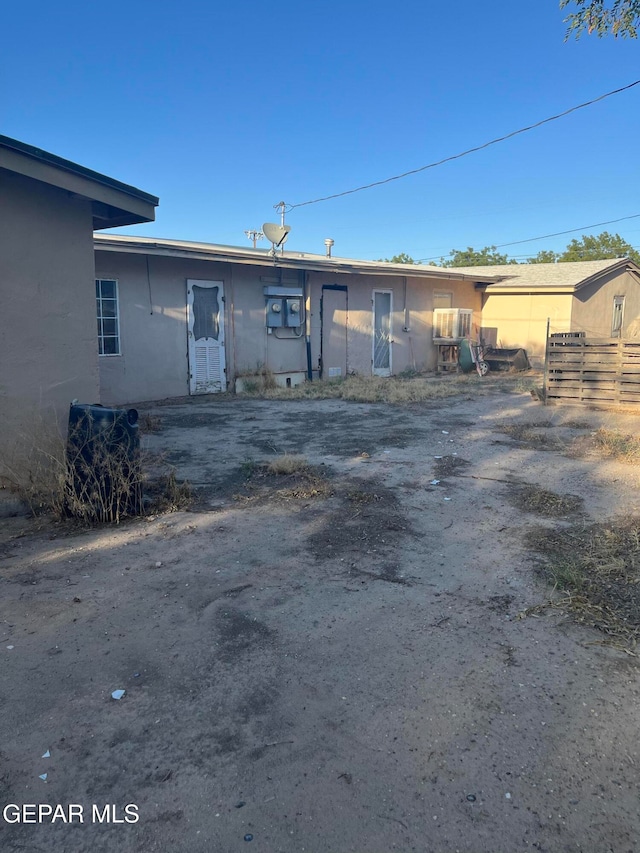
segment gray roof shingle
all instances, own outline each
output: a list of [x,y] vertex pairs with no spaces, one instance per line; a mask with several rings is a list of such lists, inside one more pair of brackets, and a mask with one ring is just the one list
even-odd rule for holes
[[471,275],[474,269],[484,275],[499,275],[505,277],[500,282],[487,285],[487,291],[493,291],[506,287],[528,289],[562,288],[575,289],[590,280],[618,267],[623,268],[631,263],[627,258],[590,261],[535,264],[494,265],[478,267],[455,267],[456,270],[466,275]]

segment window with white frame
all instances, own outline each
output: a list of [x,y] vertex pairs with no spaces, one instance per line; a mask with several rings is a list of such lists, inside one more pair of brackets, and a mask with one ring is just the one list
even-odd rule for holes
[[621,337],[622,333],[624,307],[625,296],[614,296],[613,302],[612,323],[611,337]]
[[96,302],[99,355],[103,356],[120,355],[120,341],[118,299],[118,281],[111,279],[96,279]]

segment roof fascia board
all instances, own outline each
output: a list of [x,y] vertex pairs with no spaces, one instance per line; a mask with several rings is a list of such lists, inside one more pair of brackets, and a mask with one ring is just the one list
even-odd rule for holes
[[496,294],[524,294],[528,295],[541,294],[560,294],[565,293],[570,294],[574,293],[576,289],[574,285],[553,286],[549,285],[534,286],[528,285],[502,285],[499,283],[486,286],[485,291],[487,295]]
[[155,210],[158,200],[153,197],[144,198],[104,182],[96,181],[90,176],[66,170],[48,162],[25,155],[18,151],[8,150],[0,146],[0,167],[12,172],[68,192],[73,196],[107,205],[117,211],[116,219],[121,219],[124,213],[128,224],[141,223],[155,220]]
[[[479,277],[416,268],[378,266],[365,264],[359,265],[357,261],[318,260],[307,256],[298,258],[285,255],[276,255],[275,258],[267,255],[251,255],[243,252],[221,251],[214,247],[210,250],[151,241],[145,242],[132,239],[118,240],[117,235],[96,235],[95,250],[131,254],[144,254],[169,257],[177,257],[214,262],[253,265],[271,268],[302,269],[312,272],[357,275],[369,275],[393,277],[430,278],[439,281],[464,280],[476,283]],[[496,277],[485,277],[486,283],[496,282]]]
[[101,184],[145,201],[156,206],[160,203],[158,198],[137,188],[50,153],[0,134],[0,154],[12,152],[26,160],[30,160],[48,164],[57,170],[79,175],[97,184]]
[[581,281],[574,286],[576,291],[588,285],[595,283],[600,279],[629,265],[629,260],[625,258],[620,260],[620,262],[604,269]]

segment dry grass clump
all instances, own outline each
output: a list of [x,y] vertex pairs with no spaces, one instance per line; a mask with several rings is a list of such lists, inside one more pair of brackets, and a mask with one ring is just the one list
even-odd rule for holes
[[277,475],[288,475],[299,472],[306,472],[309,468],[309,464],[304,456],[298,455],[284,454],[275,458],[266,466],[269,473]]
[[140,414],[138,423],[139,425],[140,432],[145,433],[155,433],[161,431],[162,427],[162,419],[158,416],[152,414],[148,412],[144,412]]
[[553,531],[541,530],[530,533],[526,540],[529,547],[543,555],[542,574],[562,595],[540,608],[532,608],[529,612],[551,606],[567,610],[576,622],[596,628],[604,633],[626,651],[630,652],[635,648],[640,637],[640,518],[628,518],[613,522]]
[[416,403],[473,393],[478,394],[494,391],[502,391],[520,393],[528,392],[533,380],[521,377],[486,377],[482,379],[475,374],[468,375],[426,376],[422,375],[406,377],[348,376],[344,378],[306,382],[294,388],[277,387],[255,392],[268,399],[300,400],[305,399],[339,399],[355,402],[401,404]]
[[601,428],[596,431],[593,437],[596,448],[604,455],[608,457],[634,464],[640,463],[640,439],[632,435],[626,434],[618,431]]
[[349,376],[343,379],[323,380],[305,383],[292,389],[277,388],[264,394],[268,399],[339,399],[347,401],[373,403],[377,402],[394,404],[418,402],[458,395],[467,390],[467,377],[458,377],[447,379],[440,379],[419,377],[409,379],[374,377]]
[[551,429],[554,425],[550,420],[538,423],[528,423],[504,424],[497,427],[498,431],[508,436],[514,440],[524,443],[537,446],[541,449],[554,449],[558,447],[558,441],[548,434],[539,430]]
[[193,500],[193,493],[191,485],[188,481],[178,481],[175,470],[172,469],[154,479],[146,480],[145,485],[145,508],[147,512],[151,511],[159,513],[180,511],[188,509],[191,505]]
[[540,488],[534,485],[518,486],[512,493],[513,501],[517,507],[524,511],[550,517],[562,517],[578,511],[583,506],[583,498],[576,495],[567,494],[561,495],[554,492]]
[[120,523],[124,518],[143,515],[148,511],[161,512],[184,508],[190,503],[191,491],[188,483],[178,483],[174,471],[163,464],[153,463],[154,476],[150,477],[147,468],[150,461],[139,452],[133,439],[124,441],[121,427],[114,425],[86,432],[83,424],[71,429],[67,440],[53,427],[25,438],[23,452],[10,464],[5,463],[1,472],[10,489],[26,504],[34,516],[48,515],[59,521],[68,521],[85,526],[106,523]]
[[260,363],[255,369],[240,372],[237,378],[242,380],[242,394],[263,396],[268,392],[277,388],[277,385],[274,373],[267,367]]
[[246,481],[243,492],[233,494],[233,499],[245,503],[268,500],[273,498],[282,500],[324,498],[329,497],[333,491],[326,477],[321,471],[309,464],[305,457],[291,454],[284,454],[265,464],[256,463],[251,459],[242,464],[242,472]]
[[347,492],[346,497],[349,502],[353,504],[366,504],[376,502],[381,500],[381,496],[373,492],[362,489],[352,489]]

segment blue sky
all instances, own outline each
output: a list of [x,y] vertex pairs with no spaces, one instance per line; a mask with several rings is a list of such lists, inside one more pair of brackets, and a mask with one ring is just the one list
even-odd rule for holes
[[[72,1],[56,5],[38,1],[11,5],[3,12],[3,50],[0,56],[0,131],[160,196],[156,222],[119,232],[249,246],[244,231],[278,219],[273,207],[280,200],[295,204],[385,178],[459,152],[640,79],[640,41],[586,37],[564,43],[565,26],[556,0],[437,3],[343,0],[222,3],[195,0],[90,4]],[[323,253],[326,236],[335,239],[334,255],[373,259],[405,251],[417,259],[438,258],[456,247],[497,245],[640,213],[639,176],[640,86],[540,128],[442,167],[339,199],[294,209],[286,217],[292,228],[287,249]],[[543,248],[562,249],[575,234],[509,247],[510,256],[527,256]],[[640,218],[605,227],[640,248]]]

